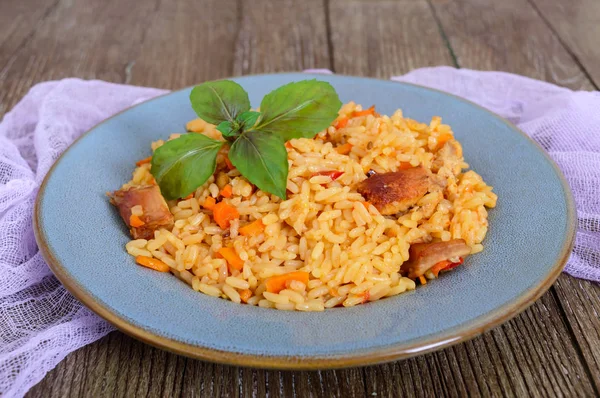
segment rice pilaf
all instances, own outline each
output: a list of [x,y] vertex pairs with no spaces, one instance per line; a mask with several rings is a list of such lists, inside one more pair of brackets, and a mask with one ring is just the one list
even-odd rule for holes
[[[284,310],[319,311],[338,306],[348,307],[413,290],[417,284],[400,267],[409,260],[411,244],[463,239],[473,255],[483,250],[482,242],[488,230],[487,209],[495,206],[497,197],[476,172],[467,169],[460,144],[454,138],[451,128],[435,116],[428,125],[405,118],[399,109],[389,118],[350,102],[341,108],[338,117],[330,127],[312,139],[294,139],[287,142],[289,169],[286,201],[257,189],[228,162],[226,150],[218,153],[216,173],[189,197],[167,203],[175,221],[172,229],[157,229],[152,239],[135,239],[126,244],[128,254],[157,259],[168,266],[170,271],[197,291],[236,302]],[[393,215],[384,215],[355,188],[370,175],[410,169],[421,167],[438,180],[442,189],[428,191],[406,210]],[[140,161],[131,179],[122,189],[155,185],[148,162]],[[188,123],[188,130],[222,141],[221,133],[213,126],[198,119]],[[225,229],[215,219],[215,207],[219,202],[235,210]],[[420,279],[422,284],[438,275],[429,270]],[[131,208],[132,215],[143,216],[144,208]],[[165,142],[160,140],[151,144],[153,151]]]

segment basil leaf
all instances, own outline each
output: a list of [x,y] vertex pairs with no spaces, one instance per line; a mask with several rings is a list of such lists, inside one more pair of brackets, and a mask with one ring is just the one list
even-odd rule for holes
[[199,117],[207,122],[218,126],[222,121],[228,121],[232,122],[242,113],[250,110],[250,103],[247,92],[238,84],[229,80],[214,81],[207,82],[193,88],[190,95],[190,99],[192,107]]
[[248,111],[240,114],[234,122],[225,121],[221,122],[216,128],[217,130],[221,132],[224,137],[234,137],[240,133],[242,129],[247,130],[253,127],[261,113],[252,111]]
[[342,104],[335,90],[329,83],[313,79],[290,83],[273,91],[263,98],[260,109],[263,117],[253,129],[278,134],[285,140],[296,138],[312,138],[317,133],[327,128],[338,115],[338,111]]
[[165,199],[170,200],[187,196],[200,186],[206,182],[216,169],[216,156],[224,142],[212,139],[202,134],[190,133],[165,143],[154,152],[151,163],[151,172],[159,186]]
[[232,126],[231,122],[226,121],[222,121],[216,128],[217,130],[221,132],[224,137],[229,137],[234,136],[236,132]]
[[233,165],[252,183],[262,190],[274,194],[282,199],[286,199],[286,192],[288,169],[288,164],[287,151],[285,147],[284,142],[280,136],[256,131],[246,131],[234,142],[229,151],[229,158]]
[[247,111],[239,115],[237,119],[244,127],[245,130],[250,130],[256,123],[256,122],[261,114],[260,113],[260,112],[251,111]]

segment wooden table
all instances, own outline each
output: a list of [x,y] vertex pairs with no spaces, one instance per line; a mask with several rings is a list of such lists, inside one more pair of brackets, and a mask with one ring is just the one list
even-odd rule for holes
[[[414,0],[385,1],[305,0],[152,0],[2,0],[0,10],[0,117],[8,110],[37,82],[74,76],[130,84],[176,89],[207,80],[237,75],[300,70],[307,68],[328,68],[343,74],[387,78],[424,66],[443,65],[518,73],[575,89],[592,90],[600,85],[600,2],[596,0]],[[538,302],[515,319],[471,341],[437,352],[398,362],[363,368],[314,372],[267,371],[218,365],[180,357],[151,347],[116,332],[69,355],[30,392],[29,397],[172,396],[428,396],[599,396],[600,386],[600,286],[564,275]]]

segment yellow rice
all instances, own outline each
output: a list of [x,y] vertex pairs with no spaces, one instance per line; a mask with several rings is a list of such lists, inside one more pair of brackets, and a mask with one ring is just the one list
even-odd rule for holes
[[[247,304],[284,310],[319,311],[341,305],[348,307],[415,289],[415,282],[399,274],[402,263],[408,260],[410,243],[461,238],[472,248],[472,253],[480,252],[488,227],[486,207],[495,207],[497,196],[475,171],[463,171],[469,166],[461,160],[460,164],[443,165],[437,173],[448,181],[444,192],[427,193],[414,208],[397,217],[382,216],[373,205],[362,205],[365,200],[354,188],[370,169],[380,173],[398,170],[402,163],[431,168],[440,134],[452,134],[450,126],[442,124],[440,117],[434,117],[428,125],[405,118],[399,109],[391,117],[375,115],[352,117],[352,112],[363,110],[360,106],[349,102],[341,108],[339,118],[350,117],[346,127],[336,129],[333,125],[313,139],[292,139],[288,145],[289,174],[287,187],[289,196],[285,201],[255,188],[235,169],[227,172],[223,155],[218,155],[218,172],[196,191],[191,199],[168,202],[176,222],[173,229],[156,231],[154,239],[130,241],[125,247],[129,254],[156,257],[171,267],[171,272],[199,292],[240,303],[240,291],[248,289],[253,293]],[[217,198],[225,184],[232,184],[233,196],[222,199],[239,210],[240,219],[233,221],[229,231],[222,230],[202,206],[208,195]],[[308,285],[296,280],[279,293],[266,292],[265,280],[271,276],[285,274],[294,271],[310,272]],[[232,247],[244,263],[243,270],[230,273],[225,259],[214,256],[223,246]],[[153,184],[149,163],[145,163],[134,170],[132,180],[125,186]],[[265,226],[264,234],[250,237],[239,235],[238,228],[259,218]],[[211,124],[196,123],[198,132],[217,139],[223,139]],[[328,176],[314,176],[318,171],[344,171],[334,182]],[[349,155],[339,154],[334,147],[346,143],[353,144]],[[165,142],[160,140],[151,144],[153,151]]]

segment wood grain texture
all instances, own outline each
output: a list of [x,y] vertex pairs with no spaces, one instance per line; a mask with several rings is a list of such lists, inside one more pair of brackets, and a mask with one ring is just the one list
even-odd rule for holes
[[333,68],[336,73],[351,75],[372,76],[387,79],[392,76],[406,73],[415,68],[438,65],[453,65],[451,53],[445,44],[430,8],[425,0],[376,1],[330,0],[329,14],[331,27],[331,38],[333,53]]
[[239,22],[242,12],[236,0],[202,1],[182,1],[156,0],[150,18],[144,23],[147,27],[140,39],[142,43],[133,41],[137,47],[127,60],[128,70],[126,83],[172,89],[178,89],[204,81],[232,76],[233,70],[233,57],[235,40],[240,30]]
[[286,71],[299,71],[310,68],[330,68],[330,61],[327,45],[327,36],[325,18],[325,9],[323,0],[305,0],[301,1],[287,0],[270,1],[266,0],[255,0],[251,2],[241,1],[240,31],[236,41],[235,54],[234,75],[281,72]]
[[0,4],[0,65],[4,65],[11,62],[11,59],[16,51],[26,43],[38,26],[57,5],[58,1],[38,0],[3,0]]
[[[154,9],[154,4],[135,0],[93,2],[82,0],[61,0],[37,25],[31,36],[5,64],[0,66],[0,86],[4,89],[0,90],[0,116],[9,109],[37,82],[76,76],[87,79],[100,79],[113,82],[124,82],[128,60],[139,51],[139,45],[142,41],[147,25],[144,20],[149,18]],[[122,9],[128,9],[128,13],[124,14]]]
[[574,89],[594,89],[592,85],[574,59],[528,1],[516,0],[497,1],[493,0],[429,0],[456,56],[458,64],[464,68],[487,70],[498,70],[515,73],[557,84]]
[[600,285],[592,282],[576,279],[567,275],[561,275],[553,287],[554,292],[561,304],[562,309],[582,355],[586,362],[592,380],[595,384],[596,391],[600,391]]
[[[348,0],[272,1],[213,0],[151,1],[27,0],[17,7],[6,7],[15,0],[0,3],[0,22],[17,20],[29,23],[0,25],[0,33],[10,37],[0,40],[0,116],[36,82],[70,76],[177,89],[200,81],[233,75],[299,70],[306,68],[333,68],[339,73],[381,77],[405,73],[416,67],[458,63],[464,67],[511,71],[576,88],[593,87],[574,57],[582,57],[569,51],[569,41],[543,10],[543,4],[559,0],[534,0],[551,25],[529,4],[513,0],[501,3],[490,0],[388,0],[364,1]],[[67,356],[63,361],[29,392],[28,397],[120,397],[124,396],[173,397],[177,396],[332,397],[394,396],[419,397],[512,396],[597,396],[600,389],[600,306],[598,286],[562,275],[554,289],[517,318],[471,341],[441,351],[398,362],[363,368],[313,372],[271,371],[224,366],[186,358],[153,348],[116,332]]]
[[588,76],[595,84],[596,89],[600,86],[600,52],[598,48],[598,42],[600,38],[600,2],[596,0],[572,0],[567,2],[552,0],[529,0],[561,40],[567,49],[582,66]]

